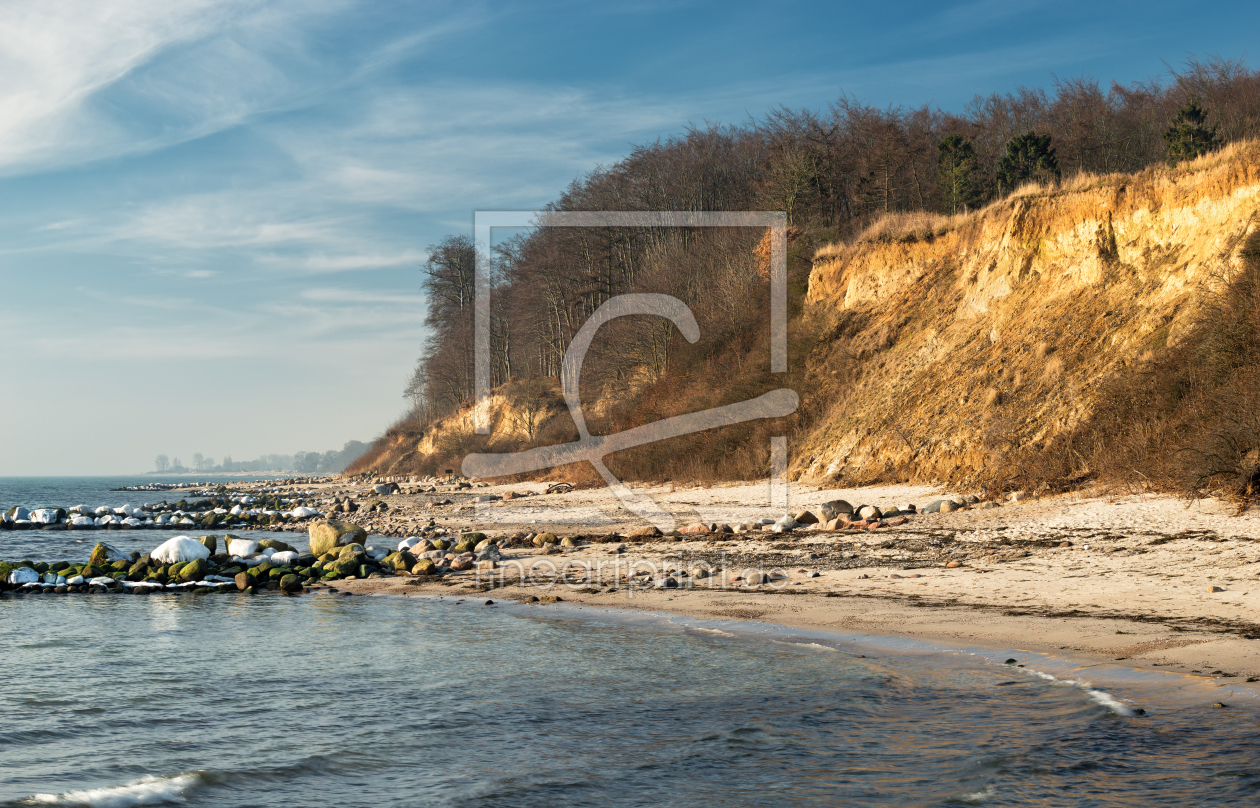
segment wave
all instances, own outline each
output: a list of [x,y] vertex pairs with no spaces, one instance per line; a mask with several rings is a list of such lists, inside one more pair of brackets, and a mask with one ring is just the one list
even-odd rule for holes
[[1106,708],[1115,714],[1125,717],[1133,717],[1145,711],[1138,711],[1117,699],[1105,691],[1094,688],[1090,682],[1076,679],[1060,679],[1050,674],[1027,668],[1022,668],[1026,673],[1057,684],[1079,688],[1088,698],[1097,704]]
[[60,794],[35,794],[23,803],[30,805],[55,805],[88,806],[92,808],[126,808],[130,806],[153,805],[182,802],[187,794],[197,785],[204,781],[200,773],[186,773],[170,777],[147,776],[124,785],[71,791]]

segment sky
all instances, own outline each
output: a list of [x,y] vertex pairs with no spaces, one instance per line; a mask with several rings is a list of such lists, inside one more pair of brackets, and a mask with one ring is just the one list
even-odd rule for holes
[[425,336],[419,270],[432,243],[471,230],[474,210],[539,209],[585,172],[615,162],[636,145],[680,133],[690,124],[747,122],[780,105],[821,110],[844,91],[867,103],[960,109],[971,97],[1083,75],[1124,82],[1158,77],[1191,53],[1246,59],[1260,21],[1260,4],[1245,2],[867,2],[361,2],[328,0],[5,0],[0,18],[0,476],[136,473],[151,470],[155,456],[251,459],[263,454],[326,450],[377,436],[406,409],[402,394]]

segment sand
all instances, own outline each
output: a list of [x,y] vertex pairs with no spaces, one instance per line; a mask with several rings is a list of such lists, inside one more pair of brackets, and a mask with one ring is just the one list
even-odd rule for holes
[[[1175,671],[1237,685],[1260,675],[1260,513],[1235,514],[1233,507],[1209,500],[1193,504],[1162,495],[1093,496],[1084,493],[912,518],[903,526],[860,532],[797,531],[786,535],[755,533],[625,545],[595,543],[551,556],[532,548],[513,548],[496,572],[467,572],[436,579],[399,578],[334,582],[337,589],[359,593],[454,594],[514,600],[553,596],[590,606],[667,612],[714,620],[755,620],[795,627],[913,638],[949,645],[1023,649],[1140,668]],[[490,533],[549,530],[560,534],[607,535],[643,525],[603,489],[472,505],[472,496],[545,490],[541,483],[446,493],[456,504],[429,509],[433,494],[389,496],[394,527],[426,523],[431,516],[452,530],[473,528]],[[736,484],[693,489],[643,488],[683,524],[742,521],[783,515],[769,509],[767,485]],[[793,486],[790,494],[793,511],[836,498],[877,505],[920,504],[953,492],[926,486],[889,486],[846,491]],[[694,570],[704,565],[718,574],[672,590],[627,585],[623,576],[634,571]],[[756,587],[744,583],[749,569],[775,573],[773,582]],[[553,572],[566,566],[572,574],[572,583],[552,583]],[[521,581],[533,569],[538,579]]]

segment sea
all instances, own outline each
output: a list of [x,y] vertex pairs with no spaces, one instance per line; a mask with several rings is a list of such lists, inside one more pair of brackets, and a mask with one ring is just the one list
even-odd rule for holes
[[[0,806],[625,806],[1254,806],[1260,803],[1260,706],[1252,689],[1223,680],[1104,666],[1019,649],[949,646],[892,638],[586,607],[565,591],[563,603],[526,605],[470,596],[85,595],[0,597]],[[157,531],[95,533],[0,531],[0,557],[83,557],[92,545],[66,545],[87,535],[155,544],[167,534]],[[139,504],[135,498],[106,492],[116,481],[39,482],[40,490],[0,479],[0,505]]]

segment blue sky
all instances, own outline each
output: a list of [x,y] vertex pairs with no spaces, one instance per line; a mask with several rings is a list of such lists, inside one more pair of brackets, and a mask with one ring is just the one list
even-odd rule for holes
[[677,133],[693,122],[742,122],[775,106],[822,108],[844,90],[869,103],[960,107],[973,96],[1085,74],[1127,82],[1159,75],[1190,52],[1254,59],[1247,49],[1260,21],[1260,4],[1143,2],[802,3],[630,2],[444,3],[259,0],[10,0],[0,9],[0,382],[0,475],[121,473],[148,470],[155,455],[252,458],[262,453],[339,448],[347,439],[371,439],[404,409],[401,393],[424,336],[418,268],[428,246],[449,233],[470,232],[473,210],[541,207],[584,171],[616,160],[633,145]]

